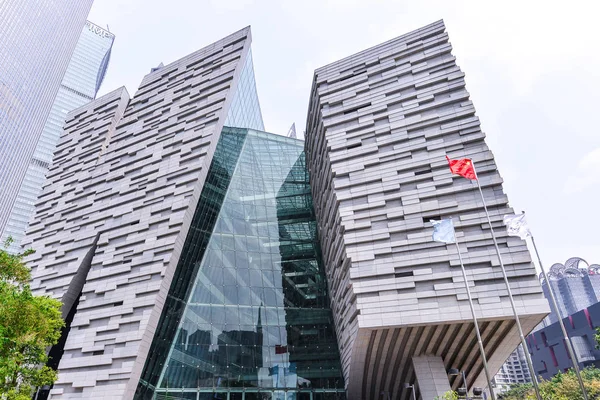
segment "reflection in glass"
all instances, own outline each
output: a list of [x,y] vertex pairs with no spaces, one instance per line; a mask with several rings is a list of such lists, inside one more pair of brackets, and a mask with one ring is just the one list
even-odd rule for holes
[[246,129],[224,127],[198,205],[136,395],[137,399],[184,398],[190,393],[203,397],[206,392],[224,399],[311,399],[322,398],[345,399],[344,384],[317,236],[317,231],[302,141]]

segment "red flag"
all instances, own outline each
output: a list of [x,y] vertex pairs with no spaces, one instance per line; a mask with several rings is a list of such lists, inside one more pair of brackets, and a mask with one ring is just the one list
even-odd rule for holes
[[283,354],[288,352],[287,346],[280,345],[276,345],[275,348],[275,354]]
[[469,159],[452,160],[446,155],[449,165],[450,169],[453,174],[457,174],[462,176],[465,178],[472,180],[477,180],[477,179],[473,165],[473,162]]

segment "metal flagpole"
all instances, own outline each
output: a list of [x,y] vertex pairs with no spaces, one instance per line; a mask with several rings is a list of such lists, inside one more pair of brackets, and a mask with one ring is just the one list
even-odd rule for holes
[[583,394],[584,400],[588,400],[587,394],[584,385],[579,368],[579,362],[572,346],[572,344],[568,335],[555,298],[550,282],[544,269],[542,263],[533,235],[529,232],[532,243],[545,281],[549,292],[552,304],[557,316],[564,338],[565,343],[571,359],[573,362],[574,370],[578,379],[581,390]]
[[[457,241],[455,238],[455,243],[457,250],[461,267],[463,277],[467,294],[472,315],[478,342],[479,348],[481,355],[489,390],[491,395],[492,400],[496,400],[493,390],[492,386],[492,382],[488,368],[487,361],[484,348],[482,341],[478,323],[473,303],[465,269],[462,258],[459,246]],[[466,378],[465,381],[465,387],[468,391],[466,384]],[[463,373],[463,379],[464,377],[464,371]]]
[[515,321],[526,358],[527,363],[532,377],[532,381],[536,395],[537,400],[542,400],[536,375],[525,339],[517,310],[514,301],[506,272],[496,238],[494,232],[490,216],[486,204],[481,186],[476,172],[475,163],[471,161],[477,184],[481,197],[488,222],[493,241],[500,265],[507,290]]

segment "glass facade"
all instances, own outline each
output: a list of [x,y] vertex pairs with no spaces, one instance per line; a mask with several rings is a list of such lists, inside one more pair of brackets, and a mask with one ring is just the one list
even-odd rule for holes
[[31,160],[77,42],[92,4],[94,0],[1,0],[0,5],[0,194],[0,233],[4,230],[22,182]]
[[344,383],[317,235],[317,230],[302,141],[253,130],[226,127],[221,134],[214,156],[175,274],[138,388],[136,399],[313,399],[345,399]]
[[260,107],[256,86],[253,67],[252,51],[249,50],[244,66],[241,71],[239,81],[230,106],[224,125],[231,127],[249,128],[263,131],[265,130]]
[[20,243],[35,208],[34,204],[41,191],[45,180],[45,176],[52,161],[53,154],[63,129],[66,117],[69,112],[84,105],[95,98],[106,72],[115,35],[90,22],[86,22],[61,84],[26,172],[25,176],[20,185],[19,191],[11,209],[10,215],[1,236],[3,242],[9,235],[15,240],[9,250],[15,252],[20,250]]

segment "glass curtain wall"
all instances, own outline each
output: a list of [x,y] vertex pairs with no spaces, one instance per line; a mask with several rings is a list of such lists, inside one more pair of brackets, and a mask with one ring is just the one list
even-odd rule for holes
[[93,0],[0,0],[0,233],[4,230],[20,187],[58,90],[93,2]]
[[136,399],[279,399],[309,400],[345,399],[344,385],[317,235],[317,231],[302,141],[246,129],[224,128],[199,202],[137,392]]
[[35,204],[42,190],[46,175],[50,166],[56,146],[61,136],[67,115],[71,111],[86,104],[95,98],[106,73],[115,36],[102,28],[88,21],[82,31],[41,134],[11,210],[6,226],[0,236],[2,242],[10,236],[14,241],[9,248],[10,252],[17,253],[23,250],[20,244],[35,209]]
[[253,65],[252,50],[250,49],[241,72],[240,76],[224,125],[231,127],[249,128],[261,131],[265,130],[256,87]]

